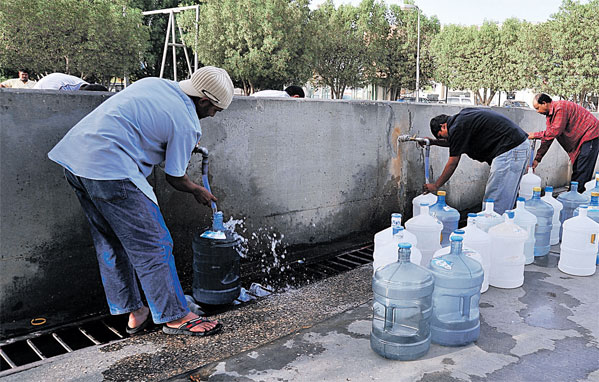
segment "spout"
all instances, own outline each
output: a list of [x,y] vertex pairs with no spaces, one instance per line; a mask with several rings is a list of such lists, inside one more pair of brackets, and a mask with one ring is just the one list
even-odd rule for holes
[[202,155],[202,175],[207,175],[208,173],[208,159],[209,153],[207,148],[199,146],[196,145],[192,153],[198,153]]
[[430,146],[430,141],[429,139],[415,136],[405,135],[401,135],[397,138],[398,143],[412,141],[425,144],[425,145]]

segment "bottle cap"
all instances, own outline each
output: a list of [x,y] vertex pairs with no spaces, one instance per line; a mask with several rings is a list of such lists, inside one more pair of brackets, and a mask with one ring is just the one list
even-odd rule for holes
[[412,245],[411,244],[406,242],[403,242],[398,244],[398,247],[403,249],[407,249],[411,248]]
[[585,204],[583,205],[578,206],[582,209],[587,209],[588,207],[589,206]]
[[571,186],[578,186],[578,182],[576,181],[571,181]]
[[514,211],[512,210],[508,210],[510,211],[506,211],[506,213],[508,217],[508,218],[513,219],[514,217]]
[[420,206],[429,206],[429,204],[427,203],[420,203]]
[[479,216],[475,213],[468,213],[468,217],[476,217]]
[[551,186],[546,186],[545,189],[546,194],[548,192],[553,192],[553,187]]
[[490,202],[494,203],[494,199],[493,198],[489,198],[484,201],[486,202]]
[[437,194],[439,196],[446,196],[446,192],[444,191],[438,191]]
[[452,235],[450,238],[451,241],[456,241],[460,242],[463,241],[463,237],[455,235]]
[[517,201],[521,201],[524,202],[525,200],[525,198],[523,197],[519,197],[518,196]]
[[541,191],[541,187],[534,187],[533,190],[535,192],[539,192]]
[[599,192],[597,192],[594,191],[592,192],[591,193],[592,198],[594,196],[599,197]]
[[455,234],[460,235],[464,235],[465,233],[465,231],[461,229],[457,229],[452,232]]

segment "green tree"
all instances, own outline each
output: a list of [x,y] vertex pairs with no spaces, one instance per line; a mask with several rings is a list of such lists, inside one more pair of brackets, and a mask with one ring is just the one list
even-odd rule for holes
[[[309,19],[309,0],[210,0],[201,5],[198,45],[195,49],[202,64],[224,67],[228,71],[236,84],[242,87],[247,96],[258,89],[279,88],[292,83],[304,83],[311,75],[310,65],[311,61]],[[184,30],[184,40],[188,46],[194,46],[195,38],[195,20],[190,13],[179,15],[180,22]]]
[[56,0],[49,2],[41,0],[32,0],[25,2],[17,0],[3,0],[0,5],[0,67],[7,68],[26,67],[34,73],[61,72],[78,75],[84,78],[106,79],[112,76],[121,76],[137,67],[147,39],[146,29],[141,24],[141,14],[139,10],[127,6],[126,0],[98,0],[91,2],[84,2],[77,0]]

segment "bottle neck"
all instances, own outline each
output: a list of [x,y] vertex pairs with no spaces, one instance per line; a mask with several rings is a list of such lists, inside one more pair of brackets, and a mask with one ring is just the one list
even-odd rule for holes
[[476,221],[475,219],[477,218],[472,217],[468,217],[467,220],[467,226],[469,227],[473,227],[476,225]]
[[535,199],[540,199],[540,192],[538,191],[534,191],[533,194],[532,198]]
[[403,238],[404,236],[404,231],[403,227],[401,228],[395,228],[394,226],[392,233],[393,231],[393,236],[396,238]]
[[517,209],[520,209],[525,208],[525,202],[523,201],[517,201]]
[[580,208],[579,211],[579,216],[585,217],[587,216],[587,212],[588,212],[587,208]]
[[590,205],[593,206],[599,206],[599,197],[595,196],[592,196],[591,198]]
[[409,248],[399,248],[398,251],[398,261],[401,263],[410,262],[411,253],[411,249]]
[[451,241],[451,245],[450,252],[451,255],[461,255],[462,253],[463,242],[458,240],[453,240],[455,241]]
[[438,195],[437,198],[437,204],[440,206],[445,206],[446,204],[445,195]]

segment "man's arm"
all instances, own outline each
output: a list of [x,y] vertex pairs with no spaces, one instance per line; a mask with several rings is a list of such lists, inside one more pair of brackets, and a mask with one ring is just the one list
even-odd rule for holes
[[[428,139],[430,143],[430,145],[445,147],[449,147],[449,141],[446,139],[436,139],[428,137],[425,137],[425,139]],[[419,142],[421,146],[422,146],[426,145],[422,142]]]
[[533,170],[540,163],[544,155],[545,155],[555,138],[562,134],[566,127],[568,118],[567,119],[566,111],[561,107],[556,107],[554,110],[554,114],[550,123],[547,123],[547,127],[545,131],[535,132],[529,134],[529,139],[541,139],[541,144],[535,156],[533,163]]
[[458,165],[461,157],[461,156],[451,156],[447,162],[445,167],[441,175],[433,185],[433,183],[425,184],[424,187],[424,192],[436,192],[440,188],[450,179]]
[[201,204],[208,205],[210,201],[217,201],[217,198],[205,188],[191,181],[187,175],[180,177],[175,177],[165,173],[166,181],[174,188],[179,191],[185,192],[193,194],[196,200]]

